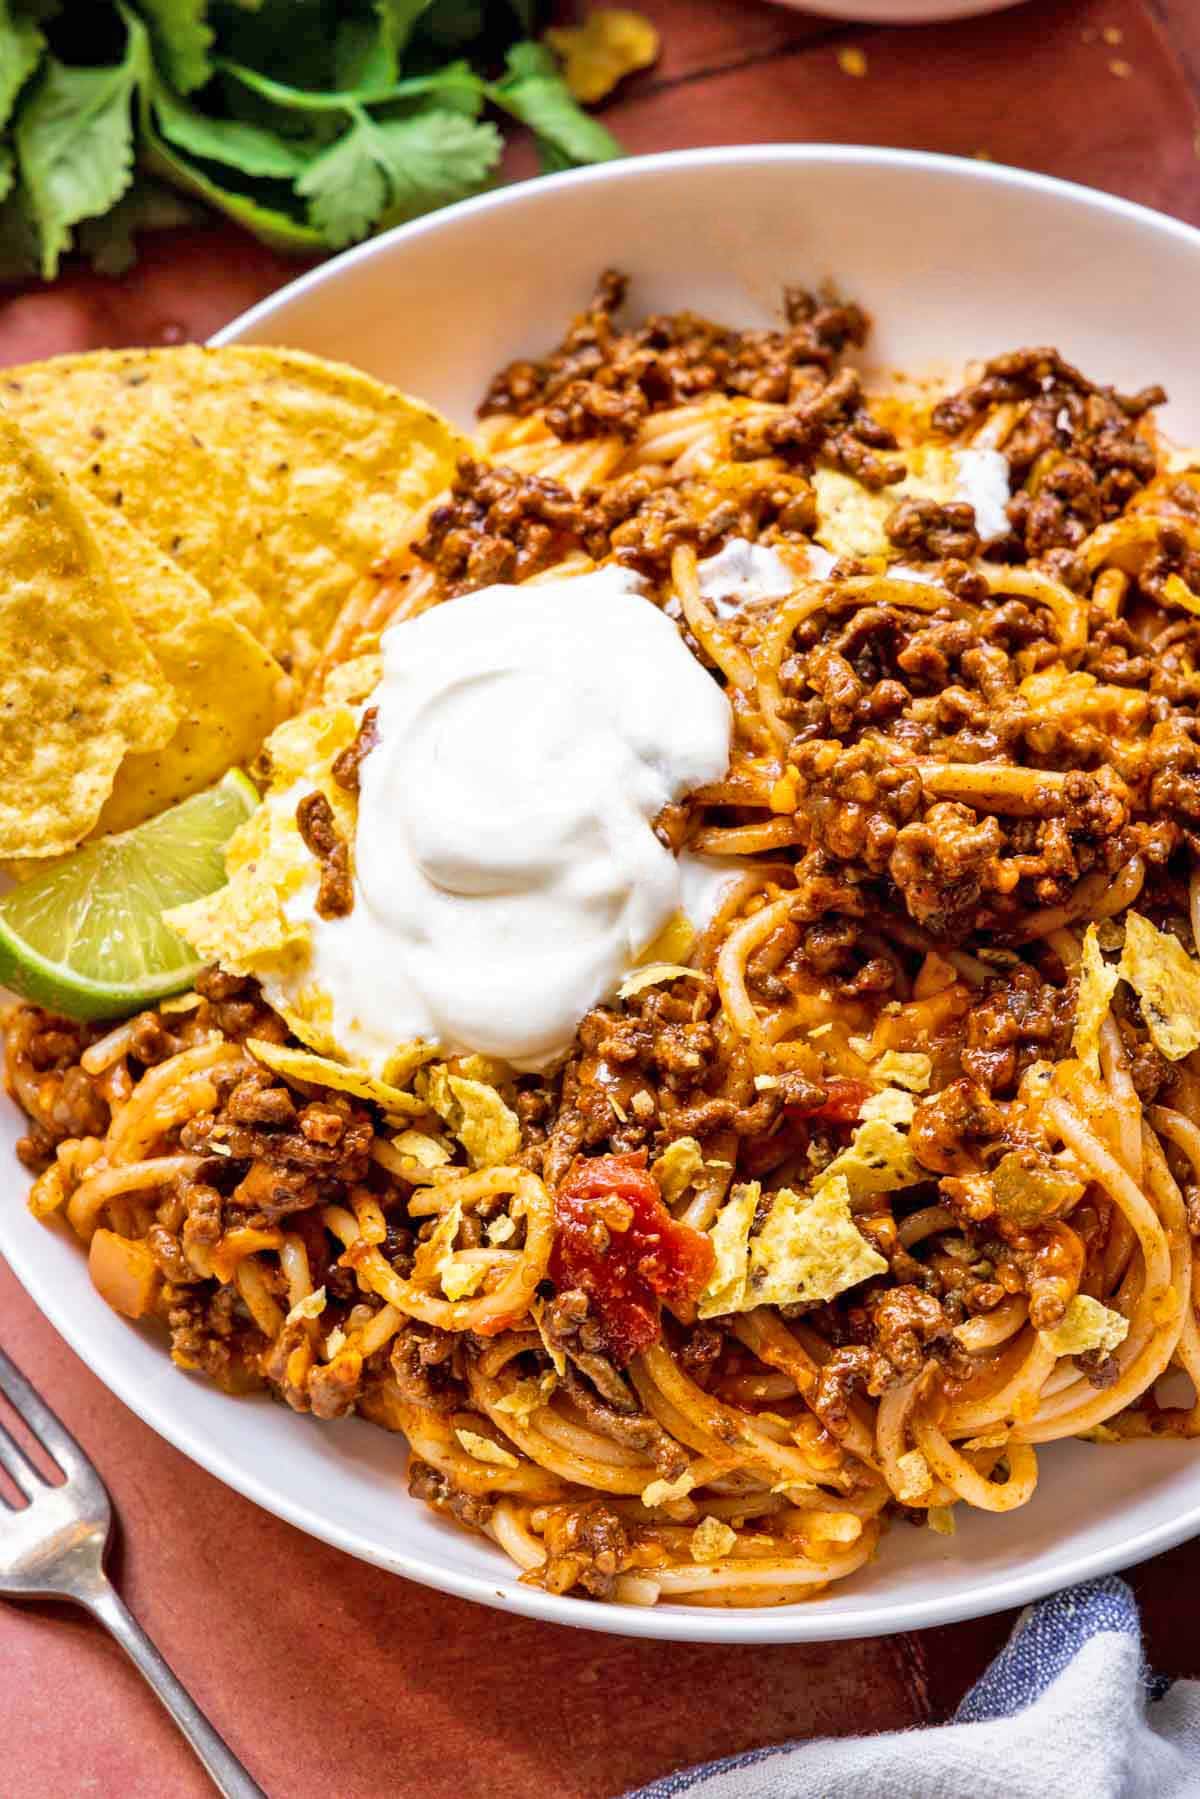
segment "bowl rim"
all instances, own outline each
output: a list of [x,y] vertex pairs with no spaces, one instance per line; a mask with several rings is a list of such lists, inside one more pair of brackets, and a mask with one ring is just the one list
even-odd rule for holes
[[511,183],[397,226],[331,257],[251,306],[206,340],[215,347],[242,341],[281,308],[377,258],[386,257],[397,245],[416,241],[465,220],[506,207],[537,203],[537,197],[547,192],[588,188],[606,182],[632,180],[675,169],[740,164],[749,167],[791,162],[799,164],[841,162],[851,166],[887,168],[976,180],[986,186],[1012,188],[1063,200],[1093,211],[1122,217],[1141,228],[1165,234],[1200,251],[1200,229],[1159,210],[1082,183],[981,158],[882,146],[777,142],[764,144],[711,146],[623,157],[581,168]]
[[[0,1247],[19,1281],[57,1332],[116,1396],[166,1441],[238,1493],[302,1531],[344,1552],[416,1582],[490,1607],[552,1623],[617,1635],[718,1643],[829,1641],[892,1634],[978,1618],[1030,1602],[1059,1587],[1128,1567],[1200,1533],[1200,1470],[1195,1503],[1117,1543],[1067,1554],[1054,1572],[1026,1572],[1020,1564],[956,1595],[939,1591],[880,1602],[869,1597],[832,1615],[816,1603],[741,1611],[706,1608],[638,1608],[552,1595],[436,1561],[401,1544],[386,1553],[357,1530],[291,1493],[272,1491],[223,1444],[196,1444],[191,1428],[158,1393],[140,1388],[119,1355],[95,1348],[73,1314],[70,1294],[0,1227]],[[245,311],[209,339],[214,347],[244,341],[293,301],[410,242],[500,208],[538,204],[541,194],[707,166],[837,163],[954,177],[990,187],[1017,188],[1127,220],[1140,229],[1172,237],[1200,255],[1200,230],[1148,207],[1083,185],[1006,165],[928,152],[856,145],[779,143],[706,147],[619,160],[501,188],[395,228],[318,265]]]

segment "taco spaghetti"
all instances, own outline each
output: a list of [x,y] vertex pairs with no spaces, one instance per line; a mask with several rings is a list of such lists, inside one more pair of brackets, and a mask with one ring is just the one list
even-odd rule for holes
[[[358,775],[376,749],[371,699],[382,632],[492,584],[563,581],[610,564],[633,570],[728,699],[733,721],[729,770],[659,812],[658,841],[731,870],[711,917],[675,926],[583,1019],[567,1057],[542,1072],[416,1042],[371,1075],[344,1065],[248,957],[220,956],[188,995],[105,1029],[15,1005],[5,1019],[7,1080],[26,1114],[34,1212],[67,1218],[109,1303],[164,1324],[176,1363],[240,1394],[261,1387],[322,1420],[357,1413],[408,1438],[412,1492],[498,1544],[533,1584],[635,1604],[772,1605],[810,1597],[867,1563],[890,1516],[950,1531],[957,1504],[1000,1513],[1034,1497],[1041,1446],[1067,1436],[1117,1440],[1200,1432],[1195,1236],[1200,1230],[1200,468],[1155,433],[1156,391],[1119,395],[1043,348],[994,357],[957,393],[867,395],[843,355],[867,334],[859,308],[791,293],[782,330],[737,332],[685,314],[622,325],[623,281],[610,275],[557,350],[499,373],[452,489],[410,519],[345,602],[309,684],[307,719],[342,715],[300,829],[329,908],[352,906]],[[1176,1370],[1192,1397],[1169,1404],[1160,1383]],[[746,575],[769,550],[775,586]]]

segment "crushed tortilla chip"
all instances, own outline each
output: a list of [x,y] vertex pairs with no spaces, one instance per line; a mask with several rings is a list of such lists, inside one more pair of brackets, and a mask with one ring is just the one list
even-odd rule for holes
[[326,676],[322,685],[321,696],[324,703],[357,705],[365,701],[380,683],[383,671],[382,658],[380,652],[368,652],[336,666]]
[[463,1427],[455,1427],[455,1435],[463,1448],[473,1459],[493,1466],[516,1469],[520,1466],[518,1457],[489,1438]]
[[346,1333],[340,1325],[333,1328],[325,1339],[324,1353],[327,1359],[332,1359],[338,1355],[348,1340]]
[[392,1146],[401,1154],[411,1158],[424,1167],[433,1168],[442,1166],[451,1160],[451,1151],[442,1139],[416,1129],[407,1129],[392,1137]]
[[301,1298],[291,1309],[287,1315],[286,1324],[291,1325],[303,1320],[312,1320],[320,1316],[326,1304],[326,1293],[324,1285]]
[[440,1285],[446,1298],[455,1301],[472,1296],[478,1289],[487,1271],[486,1265],[479,1262],[469,1262],[460,1256],[451,1255],[444,1260],[439,1272]]
[[932,1077],[932,1061],[928,1055],[920,1052],[904,1052],[888,1049],[872,1066],[872,1075],[892,1086],[903,1088],[913,1093],[925,1092],[929,1087]]
[[693,1560],[699,1563],[711,1563],[728,1556],[737,1543],[737,1533],[721,1520],[711,1515],[706,1515],[691,1534],[689,1541],[689,1551]]
[[1174,935],[1160,930],[1132,909],[1125,914],[1125,942],[1118,973],[1136,991],[1151,1039],[1167,1060],[1179,1060],[1200,1046],[1200,963],[1193,959]]
[[827,1300],[873,1275],[886,1272],[888,1264],[859,1232],[850,1214],[850,1192],[845,1178],[826,1174],[811,1195],[800,1195],[789,1189],[780,1189],[760,1233],[750,1240],[745,1307],[761,1304],[783,1305]]
[[929,1508],[926,1517],[927,1527],[936,1533],[946,1537],[953,1537],[956,1533],[956,1523],[952,1506],[936,1506]]
[[846,1180],[852,1200],[875,1193],[900,1190],[927,1178],[914,1157],[907,1136],[884,1118],[871,1118],[857,1127],[848,1146],[829,1164],[825,1172],[827,1177],[842,1177]]
[[900,1477],[895,1489],[896,1497],[905,1505],[918,1505],[932,1492],[933,1478],[926,1458],[919,1449],[913,1449],[900,1456],[897,1461],[897,1472]]
[[257,1060],[289,1080],[316,1084],[382,1105],[390,1112],[411,1115],[419,1115],[425,1108],[414,1095],[402,1092],[378,1078],[308,1051],[279,1045],[251,1037],[245,1045]]
[[298,913],[306,894],[315,897],[319,881],[319,864],[304,842],[294,815],[303,794],[317,787],[329,801],[339,833],[352,842],[357,812],[356,801],[332,779],[332,765],[338,754],[352,743],[358,731],[357,713],[346,705],[312,709],[284,722],[266,742],[273,777],[258,809],[234,834],[226,848],[227,884],[214,893],[170,910],[166,920],[207,960],[218,962],[227,972],[259,978],[269,1003],[289,1020],[313,1010],[319,1046],[324,1054],[336,1048],[331,1032],[332,1006],[329,996],[303,982],[311,954],[311,927]]
[[687,1469],[673,1481],[658,1479],[648,1484],[641,1494],[641,1503],[650,1510],[669,1505],[687,1497],[694,1485],[694,1476],[691,1469]]
[[564,78],[573,97],[588,106],[603,100],[625,76],[653,65],[659,56],[660,42],[658,30],[647,17],[629,9],[601,8],[589,14],[581,26],[553,27],[545,32],[546,43],[564,60]]
[[897,1087],[886,1087],[868,1096],[862,1103],[859,1114],[860,1121],[880,1120],[895,1125],[910,1125],[915,1111],[915,1101],[911,1093]]
[[165,1014],[176,1014],[187,1013],[198,1009],[201,1003],[201,996],[195,991],[180,995],[171,996],[158,1002],[158,1010]]
[[749,1234],[761,1192],[759,1182],[736,1184],[708,1233],[715,1255],[713,1272],[698,1302],[698,1316],[701,1320],[745,1309],[745,1294],[748,1271]]
[[654,962],[635,969],[623,980],[618,990],[618,998],[624,1000],[651,986],[658,985],[681,977],[702,978],[700,971],[679,964],[663,962]]
[[514,1417],[520,1425],[527,1425],[534,1414],[547,1404],[558,1383],[558,1375],[547,1370],[539,1379],[518,1379],[507,1393],[494,1402],[493,1409]]
[[428,1105],[442,1117],[463,1145],[474,1168],[497,1166],[511,1160],[521,1146],[519,1121],[495,1087],[485,1082],[450,1073],[444,1063],[424,1070],[419,1080],[419,1089]]
[[805,1514],[803,1523],[804,1535],[812,1544],[831,1543],[850,1544],[858,1541],[862,1534],[862,1521],[852,1513],[832,1510],[815,1510]]
[[1096,1350],[1108,1355],[1123,1342],[1129,1331],[1129,1320],[1120,1313],[1085,1294],[1077,1294],[1071,1301],[1060,1324],[1052,1330],[1039,1332],[1040,1340],[1058,1356],[1072,1356]]
[[691,1136],[675,1139],[654,1163],[651,1172],[658,1184],[664,1202],[670,1207],[680,1198],[704,1166],[703,1153],[697,1140]]
[[486,1233],[489,1243],[496,1246],[502,1245],[514,1236],[516,1229],[515,1222],[508,1213],[500,1213],[487,1224]]
[[1095,922],[1088,924],[1083,941],[1077,991],[1075,1022],[1072,1043],[1073,1052],[1095,1078],[1100,1076],[1099,1047],[1100,1030],[1108,1014],[1112,996],[1120,978],[1120,972],[1116,965],[1107,963],[1101,953]]
[[486,1263],[466,1259],[454,1252],[454,1245],[463,1220],[462,1202],[455,1200],[440,1218],[430,1236],[418,1244],[413,1263],[414,1279],[430,1285],[437,1283],[446,1297],[452,1301],[471,1296],[479,1287],[487,1271]]
[[895,559],[898,551],[887,535],[886,523],[901,500],[923,498],[945,503],[958,499],[959,474],[952,449],[927,443],[899,453],[909,468],[903,480],[879,490],[869,489],[853,476],[836,469],[821,467],[815,470],[812,480],[818,518],[814,539],[836,556]]

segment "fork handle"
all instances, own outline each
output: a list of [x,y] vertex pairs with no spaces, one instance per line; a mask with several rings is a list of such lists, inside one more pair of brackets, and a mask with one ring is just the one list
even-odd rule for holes
[[104,1624],[143,1675],[190,1744],[224,1799],[268,1799],[201,1711],[107,1579],[103,1579],[79,1598],[89,1611]]

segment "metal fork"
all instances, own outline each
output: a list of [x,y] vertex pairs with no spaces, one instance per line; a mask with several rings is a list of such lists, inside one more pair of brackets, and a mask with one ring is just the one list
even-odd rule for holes
[[0,1503],[0,1597],[66,1599],[81,1605],[106,1626],[157,1694],[226,1799],[267,1799],[185,1690],[107,1579],[103,1564],[112,1529],[112,1510],[108,1494],[92,1462],[7,1356],[0,1352],[0,1390],[66,1478],[60,1487],[45,1481],[9,1432],[0,1423],[0,1464],[30,1503],[21,1509]]

